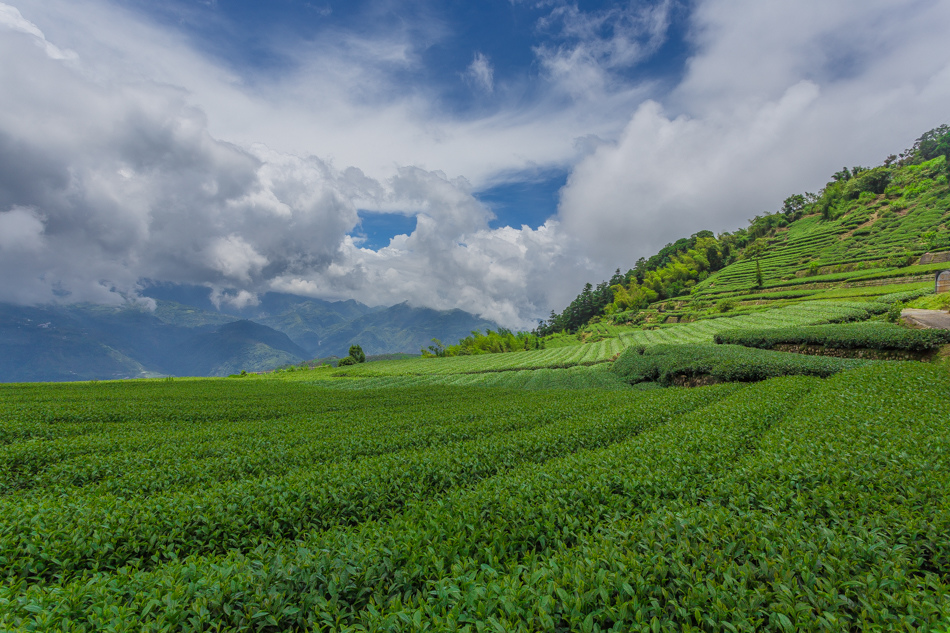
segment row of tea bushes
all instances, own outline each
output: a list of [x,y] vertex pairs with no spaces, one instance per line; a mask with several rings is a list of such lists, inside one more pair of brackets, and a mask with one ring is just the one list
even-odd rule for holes
[[[299,534],[291,541],[265,533],[254,545],[166,560],[160,564],[88,571],[80,575],[47,575],[39,584],[17,574],[5,587],[22,595],[0,594],[0,599],[15,600],[20,606],[18,617],[30,617],[31,612],[44,614],[49,624],[80,620],[103,628],[124,620],[143,626],[143,613],[155,621],[155,628],[198,630],[216,625],[229,630],[353,630],[364,621],[366,630],[398,630],[406,618],[422,627],[423,619],[406,608],[429,600],[442,586],[444,599],[451,601],[452,590],[444,584],[448,578],[460,583],[490,569],[498,573],[514,569],[530,555],[567,553],[585,536],[621,517],[649,510],[681,495],[699,499],[712,480],[753,447],[762,433],[784,416],[815,385],[810,379],[792,378],[761,386],[759,398],[742,397],[734,387],[652,392],[636,398],[650,424],[637,434],[608,446],[567,452],[552,451],[548,463],[526,465],[470,485],[458,485],[444,495],[407,498],[399,511],[381,520],[364,520],[354,526]],[[475,627],[487,605],[456,618],[456,625]],[[586,421],[591,433],[604,426],[603,413],[592,412]],[[429,619],[430,630],[452,630],[452,626],[437,626]],[[547,444],[561,441],[554,432],[545,438]]]
[[308,385],[277,380],[222,381],[206,380],[0,386],[0,435],[8,440],[0,443],[0,496],[16,492],[22,499],[29,489],[42,496],[54,493],[73,494],[78,487],[90,493],[132,497],[212,485],[222,482],[282,475],[292,470],[321,463],[349,461],[402,450],[419,449],[534,427],[560,417],[576,416],[597,401],[597,394],[563,395],[485,398],[482,392],[454,390],[454,407],[444,407],[444,393],[438,390],[404,390],[384,396],[355,394],[344,396]]
[[[735,316],[723,316],[651,330],[617,328],[610,330],[618,336],[588,343],[509,353],[386,361],[360,364],[343,368],[316,379],[404,376],[427,375],[438,376],[545,369],[561,369],[610,362],[627,347],[634,345],[711,343],[715,333],[726,329],[791,327],[833,322],[862,321],[887,310],[887,306],[876,302],[846,301],[811,301],[769,310]],[[289,380],[305,381],[314,379],[310,372],[294,372],[280,376]]]
[[915,330],[884,322],[866,322],[853,324],[797,327],[762,330],[748,329],[726,331],[715,334],[715,343],[768,349],[780,344],[807,345],[819,345],[836,349],[850,349],[863,348],[885,350],[930,351],[950,342],[950,330]]
[[[49,631],[461,631],[709,631],[945,631],[950,617],[950,501],[950,430],[944,418],[950,375],[923,364],[875,363],[824,381],[805,377],[782,378],[751,385],[617,443],[518,468],[434,498],[413,500],[386,519],[307,534],[293,541],[263,541],[255,549],[191,556],[142,569],[128,568],[36,582],[15,579],[0,586],[0,629]],[[662,391],[671,399],[708,391],[704,389]]]
[[583,365],[562,369],[552,369],[548,368],[475,373],[368,377],[348,379],[337,379],[324,381],[320,386],[350,390],[417,387],[429,385],[439,385],[534,390],[566,389],[579,390],[591,389],[628,390],[630,386],[618,378],[616,374],[610,371],[611,363],[599,363],[595,365]]
[[699,378],[725,382],[752,382],[780,376],[799,375],[827,377],[848,369],[852,369],[874,361],[811,356],[763,350],[736,345],[686,344],[676,345],[632,346],[623,353],[614,364],[613,371],[624,380],[632,384],[644,382],[656,382],[666,386],[678,381]]
[[[773,418],[761,437],[749,432],[750,449],[725,468],[717,464],[696,490],[669,496],[645,507],[635,505],[606,525],[584,534],[572,548],[552,554],[534,551],[506,569],[481,569],[467,576],[457,574],[434,585],[432,594],[372,620],[378,630],[398,617],[420,614],[419,620],[449,629],[469,613],[506,631],[844,631],[946,631],[950,616],[950,547],[945,537],[950,525],[946,487],[950,479],[950,429],[945,422],[944,398],[950,391],[950,377],[928,366],[877,364],[819,382],[780,419]],[[747,397],[772,397],[765,382],[742,392]],[[687,440],[683,447],[684,460],[698,449]],[[718,428],[728,434],[729,422]]]
[[[0,578],[35,582],[99,572],[115,572],[125,567],[148,568],[186,556],[250,550],[268,542],[302,538],[310,533],[384,518],[409,503],[436,498],[456,488],[470,486],[513,469],[618,442],[734,392],[738,387],[727,386],[689,394],[656,391],[633,398],[625,394],[604,391],[582,398],[563,392],[546,393],[544,397],[499,390],[495,397],[521,404],[532,403],[535,423],[514,430],[351,460],[344,458],[292,468],[284,474],[211,482],[198,486],[172,487],[146,495],[116,494],[103,490],[105,484],[74,488],[64,495],[61,487],[35,488],[0,498]],[[388,422],[409,433],[426,420],[404,404]],[[444,406],[468,399],[465,391],[442,388],[429,389],[428,397],[440,396]],[[377,400],[395,405],[408,394],[427,392],[421,389],[374,391]],[[486,408],[499,417],[508,417],[505,408],[497,408],[483,390],[477,390]],[[350,394],[323,390],[322,397],[344,404]],[[155,471],[147,460],[129,464],[147,476]],[[82,471],[87,460],[81,455],[68,463]],[[298,423],[296,431],[309,436],[313,427]],[[355,424],[350,431],[359,438],[363,431]],[[480,414],[477,403],[471,402],[471,413]],[[165,450],[175,451],[175,444],[165,444]],[[431,413],[438,421],[440,411]]]

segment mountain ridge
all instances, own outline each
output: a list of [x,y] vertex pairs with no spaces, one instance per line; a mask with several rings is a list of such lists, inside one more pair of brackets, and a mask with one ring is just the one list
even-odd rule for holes
[[352,300],[333,302],[280,293],[265,293],[256,307],[222,312],[214,308],[208,288],[164,286],[159,291],[143,295],[156,301],[153,310],[140,302],[118,306],[86,304],[27,306],[0,303],[0,382],[89,380],[168,376],[218,376],[245,371],[263,371],[316,358],[347,355],[350,344],[362,344],[369,354],[416,353],[433,338],[462,337],[473,329],[498,327],[493,323],[460,310],[442,311],[399,304],[387,307],[371,307]]

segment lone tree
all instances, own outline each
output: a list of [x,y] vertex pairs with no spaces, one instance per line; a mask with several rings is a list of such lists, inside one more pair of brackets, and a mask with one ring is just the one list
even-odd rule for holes
[[349,355],[339,360],[337,366],[339,367],[358,364],[366,361],[366,356],[362,349],[359,345],[352,345],[349,350]]
[[349,356],[353,358],[357,363],[361,363],[366,362],[366,356],[364,352],[360,346],[353,344],[349,349]]

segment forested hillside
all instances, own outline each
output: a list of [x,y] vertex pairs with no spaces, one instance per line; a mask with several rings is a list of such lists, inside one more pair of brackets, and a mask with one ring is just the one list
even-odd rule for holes
[[828,282],[925,276],[932,268],[914,266],[925,253],[950,249],[950,188],[950,127],[943,125],[922,135],[912,147],[898,155],[888,156],[881,166],[843,168],[817,193],[806,192],[789,196],[778,211],[755,216],[746,227],[717,235],[704,230],[670,244],[650,258],[641,258],[624,274],[618,269],[611,279],[594,286],[588,283],[574,301],[560,313],[554,312],[536,328],[536,334],[549,335],[558,332],[574,332],[597,318],[609,317],[614,323],[638,319],[638,313],[669,299],[688,302],[695,312],[707,309],[711,303],[726,300],[740,302],[754,295],[777,300],[779,291],[801,292],[813,284]]

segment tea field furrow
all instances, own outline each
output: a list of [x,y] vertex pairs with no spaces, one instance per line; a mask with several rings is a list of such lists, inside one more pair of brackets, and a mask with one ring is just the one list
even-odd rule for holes
[[[188,487],[213,482],[282,474],[296,467],[327,461],[343,461],[400,450],[444,444],[530,425],[534,413],[515,402],[492,402],[487,406],[476,396],[461,397],[459,405],[477,404],[478,414],[456,413],[431,406],[431,398],[424,392],[416,392],[416,398],[402,394],[391,394],[384,403],[359,396],[342,401],[305,386],[283,383],[219,383],[218,389],[252,402],[263,392],[281,406],[263,408],[248,420],[235,420],[230,407],[210,411],[200,394],[203,383],[152,383],[155,393],[180,393],[180,398],[129,400],[121,417],[109,406],[101,414],[112,421],[97,435],[64,435],[43,441],[34,436],[28,441],[0,447],[0,483],[7,494],[17,490],[98,486],[97,492],[136,496],[171,488]],[[19,408],[23,415],[43,427],[43,405],[24,398]],[[182,412],[195,407],[205,411],[205,424],[181,423]],[[88,393],[90,385],[48,387],[50,391]],[[139,394],[146,385],[129,385],[133,394]],[[394,414],[391,405],[404,408]]]
[[[584,532],[570,548],[558,548],[551,557],[536,549],[508,565],[496,558],[487,563],[452,566],[450,574],[431,582],[429,596],[417,592],[413,601],[401,600],[387,611],[369,611],[359,623],[370,628],[394,617],[416,614],[435,628],[450,627],[453,622],[490,619],[509,631],[545,630],[557,623],[566,630],[649,630],[651,625],[739,630],[926,629],[947,621],[950,610],[950,584],[935,571],[921,571],[922,564],[947,571],[950,552],[944,535],[950,528],[950,510],[945,487],[950,475],[950,430],[942,421],[941,397],[950,391],[948,377],[925,366],[909,373],[896,366],[877,366],[817,384],[811,395],[823,406],[803,403],[772,424],[732,468],[721,471],[696,495],[671,495],[645,512],[615,520],[603,529]],[[913,393],[911,399],[866,397],[866,393]],[[889,605],[885,610],[854,609],[852,605]],[[862,405],[845,409],[838,404],[841,398]]]
[[[282,475],[289,471],[324,462],[343,462],[405,450],[445,445],[493,434],[531,428],[540,422],[532,413],[513,407],[500,416],[462,414],[444,417],[435,422],[393,420],[391,416],[381,415],[358,425],[352,422],[334,424],[332,420],[301,418],[286,421],[295,426],[294,438],[267,432],[274,427],[265,423],[251,423],[225,433],[219,428],[214,442],[201,441],[193,435],[179,434],[159,438],[152,437],[121,448],[113,445],[110,451],[98,452],[83,445],[82,451],[69,455],[70,445],[56,446],[58,459],[41,463],[51,455],[43,444],[14,445],[0,448],[0,488],[8,494],[13,491],[39,490],[40,494],[82,488],[82,494],[108,494],[129,498],[158,493],[165,490],[184,490],[216,483]],[[29,459],[32,468],[24,468]]]
[[147,566],[186,555],[251,549],[264,542],[300,538],[315,531],[382,518],[413,500],[428,500],[460,486],[468,486],[528,462],[537,463],[582,450],[608,445],[667,421],[669,417],[715,400],[736,389],[730,388],[687,395],[655,391],[635,397],[599,392],[538,397],[518,396],[521,400],[532,400],[537,416],[552,418],[551,422],[538,427],[422,450],[404,451],[349,463],[321,464],[280,477],[222,483],[209,490],[155,495],[137,500],[97,494],[21,499],[10,495],[0,501],[0,572],[4,577],[45,579],[96,570],[114,570],[126,565]]
[[[250,570],[268,586],[269,604],[252,603],[274,616],[278,628],[311,627],[317,624],[308,617],[325,617],[340,625],[378,627],[391,615],[399,621],[426,603],[434,606],[430,618],[459,608],[467,619],[474,616],[452,591],[440,593],[438,587],[468,583],[468,579],[500,574],[543,556],[574,548],[602,525],[636,513],[650,514],[683,498],[699,502],[708,494],[716,473],[728,471],[736,459],[756,448],[760,436],[783,417],[815,385],[812,379],[784,379],[760,386],[761,396],[753,401],[734,395],[605,449],[581,451],[545,465],[519,469],[446,496],[437,503],[416,501],[387,521],[307,537],[293,546],[266,548],[216,559],[213,567],[231,578],[230,589],[251,596],[250,587],[243,584]],[[124,605],[126,615],[142,611],[158,592],[173,592],[176,604],[205,603],[219,581],[188,585],[180,580],[191,566],[208,567],[202,558],[180,563],[172,561],[152,571],[132,571],[112,599]],[[54,599],[71,606],[60,611],[65,618],[110,594],[108,577],[61,584],[60,588],[36,586],[29,595],[30,604],[43,605]],[[215,608],[210,619],[237,627],[249,614]],[[181,617],[164,608],[158,618]],[[300,611],[285,610],[291,599]]]

